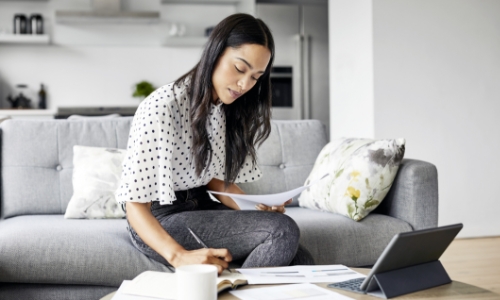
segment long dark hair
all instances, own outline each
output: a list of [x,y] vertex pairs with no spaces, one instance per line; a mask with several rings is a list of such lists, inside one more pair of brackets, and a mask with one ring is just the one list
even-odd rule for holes
[[[226,188],[234,182],[248,155],[250,155],[253,164],[256,164],[256,146],[260,146],[269,136],[271,129],[271,93],[270,73],[274,58],[275,51],[273,38],[269,29],[263,21],[247,14],[240,13],[229,16],[216,25],[211,34],[205,47],[200,60],[193,69],[176,80],[175,85],[178,85],[186,79],[190,79],[188,90],[190,98],[190,118],[193,138],[192,149],[197,177],[201,174],[204,168],[209,166],[211,158],[210,145],[206,125],[210,110],[213,95],[212,74],[219,58],[227,47],[237,48],[245,44],[257,44],[267,47],[271,53],[271,57],[264,74],[260,76],[256,84],[247,92],[229,105],[222,105],[226,118],[225,174],[224,179]],[[208,160],[208,165],[204,163]]]

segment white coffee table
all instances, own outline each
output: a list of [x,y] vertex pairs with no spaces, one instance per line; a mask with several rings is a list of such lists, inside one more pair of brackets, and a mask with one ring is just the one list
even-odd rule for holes
[[[457,281],[454,281],[450,284],[449,284],[409,294],[394,298],[392,299],[409,299],[416,300],[433,299],[464,300],[476,299],[483,300],[500,300],[500,295],[478,287]],[[317,283],[318,286],[337,292],[341,294],[357,300],[368,300],[381,299],[372,296],[359,294],[340,290],[327,288],[328,283]],[[227,291],[218,295],[218,300],[239,300]],[[270,285],[247,285],[238,288],[239,290],[257,288],[265,286],[272,286]],[[368,274],[370,269],[353,268],[353,270],[363,274]],[[101,300],[111,300],[115,293],[112,293],[100,299]]]

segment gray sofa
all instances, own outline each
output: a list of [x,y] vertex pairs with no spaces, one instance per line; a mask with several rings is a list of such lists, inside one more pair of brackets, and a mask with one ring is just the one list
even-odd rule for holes
[[[0,299],[97,299],[117,289],[123,280],[132,278],[146,270],[168,271],[166,267],[149,259],[136,250],[129,240],[125,220],[69,220],[62,217],[72,194],[72,145],[126,148],[131,117],[125,118],[93,120],[8,120],[0,124],[1,132],[1,208],[0,231]],[[361,222],[355,222],[343,216],[301,208],[294,202],[286,211],[298,224],[301,230],[301,241],[310,251],[318,264],[344,264],[350,266],[364,266],[373,264],[393,235],[400,232],[437,226],[438,201],[436,169],[434,165],[421,161],[404,159],[390,193],[379,207]],[[272,193],[284,191],[302,185],[311,170],[317,155],[327,142],[325,131],[320,122],[313,120],[301,121],[273,121],[272,134],[258,152],[263,179],[241,187],[248,193]]]

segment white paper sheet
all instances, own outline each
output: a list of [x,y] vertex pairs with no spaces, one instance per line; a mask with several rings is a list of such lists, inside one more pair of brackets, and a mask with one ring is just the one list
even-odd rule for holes
[[356,278],[362,278],[366,277],[365,275],[354,271],[343,265],[325,265],[301,266],[294,266],[270,268],[240,269],[236,269],[246,277],[249,284],[273,284],[296,283],[318,283],[322,282],[331,283],[344,281]]
[[149,271],[145,271],[136,277],[127,285],[122,290],[123,294],[147,297],[150,297],[156,299],[176,299],[177,295],[176,280],[175,273]]
[[118,290],[113,297],[112,300],[164,300],[166,299],[141,296],[137,295],[125,294],[123,291],[133,284],[133,282],[128,280],[124,280],[120,286]]
[[304,190],[317,183],[321,180],[328,176],[330,174],[325,174],[319,179],[312,182],[308,185],[304,186],[288,191],[280,193],[273,194],[259,195],[235,194],[231,193],[219,192],[209,190],[208,192],[212,194],[222,195],[231,197],[238,205],[241,210],[255,210],[255,205],[261,203],[271,207],[281,205],[290,199],[299,194]]
[[[178,286],[175,273],[160,272],[154,271],[145,271],[137,276],[131,281],[124,281],[120,287],[119,292],[124,297],[139,297],[141,298],[122,298],[125,299],[143,299],[142,297],[151,297],[150,300],[159,299],[176,299]],[[216,281],[217,285],[224,280],[234,281],[238,279],[246,279],[244,275],[236,272],[232,273],[225,270],[218,276]]]
[[305,284],[297,284],[260,288],[240,290],[230,291],[230,293],[242,300],[281,300],[296,299],[319,300],[346,300],[353,299],[317,286],[313,284],[307,283]]

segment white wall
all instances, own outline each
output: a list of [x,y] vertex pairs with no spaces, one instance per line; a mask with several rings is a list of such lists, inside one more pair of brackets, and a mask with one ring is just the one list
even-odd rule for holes
[[[439,173],[439,225],[462,222],[465,226],[459,237],[474,237],[500,235],[500,220],[497,216],[500,206],[496,189],[499,180],[500,160],[497,155],[500,151],[500,117],[500,0],[330,0],[330,45],[337,49],[330,49],[331,59],[331,89],[332,133],[341,129],[336,135],[362,135],[373,130],[375,138],[405,137],[407,141],[406,157],[428,161],[436,165]],[[366,14],[370,2],[372,6],[371,21],[360,34],[355,29],[360,18],[352,17],[352,9],[359,5],[358,14]],[[337,123],[342,121],[340,114],[355,116],[358,110],[365,113],[371,112],[374,119],[358,120],[360,128],[353,132],[352,120],[343,120],[345,127]],[[373,77],[373,87],[360,84],[361,78]],[[369,64],[366,58],[373,54],[373,70],[368,67],[360,68],[359,64]],[[359,49],[355,49],[354,37],[348,38],[341,35],[344,30],[346,34],[357,35]],[[365,33],[371,25],[371,36]],[[357,96],[363,93],[371,94],[364,97]],[[364,89],[362,93],[353,87]],[[341,18],[344,13],[349,17]]]
[[439,221],[441,225],[462,222],[464,226],[461,237],[500,235],[500,203],[497,191],[500,179],[500,133],[500,0],[375,0],[373,8],[374,31],[375,133],[376,138],[404,136],[407,140],[406,156],[425,160],[436,164],[439,173],[440,203]]
[[329,0],[329,40],[330,90],[330,139],[351,136],[374,138],[374,104],[373,81],[373,50],[372,31],[372,0]]
[[54,13],[55,9],[68,10],[91,10],[90,0],[52,0],[50,1],[0,1],[0,30],[12,31],[12,18],[15,13],[42,13],[46,22],[46,30],[51,36],[52,44],[47,46],[25,46],[0,44],[0,107],[11,107],[5,100],[7,94],[14,92],[15,85],[22,83],[28,84],[31,91],[31,97],[34,101],[41,82],[47,86],[49,108],[60,106],[138,106],[139,100],[132,97],[134,84],[142,80],[148,80],[158,87],[172,81],[193,67],[201,56],[202,47],[173,48],[161,46],[168,34],[171,22],[183,22],[187,28],[186,35],[202,35],[205,27],[216,24],[226,16],[235,12],[237,8],[233,5],[161,5],[159,0],[128,0],[123,2],[126,10],[160,10],[161,20],[159,24],[100,24],[61,24],[54,22]]
[[[161,48],[136,47],[132,48],[108,47],[39,47],[34,52],[32,47],[10,47],[0,47],[0,79],[5,85],[12,86],[18,83],[26,83],[29,87],[38,89],[40,83],[44,83],[47,87],[49,107],[66,106],[135,106],[139,104],[139,100],[132,97],[134,84],[142,80],[147,80],[151,82],[157,87],[172,81],[195,65],[200,55],[201,50],[175,48],[171,49]],[[8,92],[6,87],[4,95]]]

